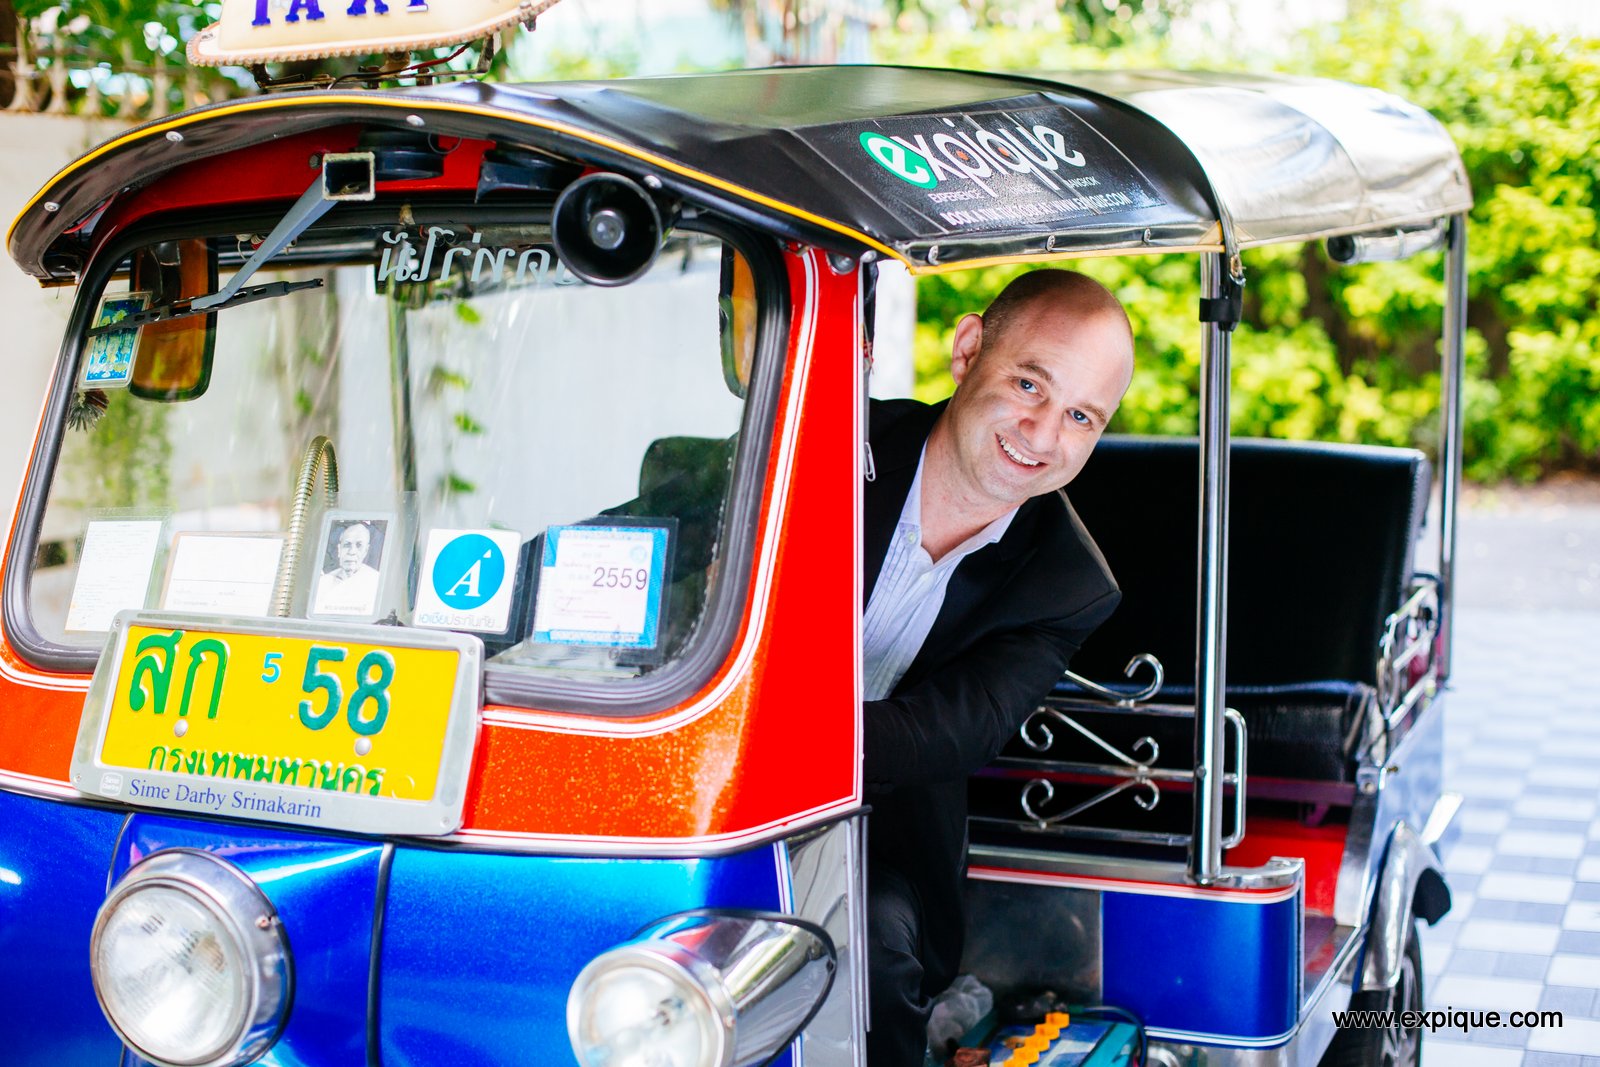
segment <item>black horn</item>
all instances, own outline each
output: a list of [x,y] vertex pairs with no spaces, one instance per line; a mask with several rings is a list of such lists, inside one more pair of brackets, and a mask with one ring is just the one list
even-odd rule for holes
[[646,190],[630,179],[614,173],[595,173],[582,178],[568,186],[557,199],[553,214],[552,236],[557,255],[571,273],[593,285],[618,286],[633,281],[647,270],[660,250],[664,232],[662,210]]

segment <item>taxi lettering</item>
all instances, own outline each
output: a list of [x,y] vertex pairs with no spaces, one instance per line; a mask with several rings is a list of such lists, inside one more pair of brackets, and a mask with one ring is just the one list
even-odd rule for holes
[[[290,23],[300,22],[303,13],[307,21],[320,21],[326,18],[321,6],[321,0],[292,0],[283,21]],[[251,24],[258,27],[272,25],[270,10],[273,0],[256,0],[255,18]],[[368,12],[368,0],[354,0],[344,12],[351,17],[365,16]],[[372,0],[371,12],[380,15],[388,14],[390,9],[385,0]],[[409,0],[407,8],[415,12],[428,12],[428,0]]]

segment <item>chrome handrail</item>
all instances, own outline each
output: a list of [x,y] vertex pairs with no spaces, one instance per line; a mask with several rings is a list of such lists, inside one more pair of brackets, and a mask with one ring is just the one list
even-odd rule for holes
[[[1193,783],[1198,779],[1192,770],[1153,767],[1161,751],[1158,743],[1146,734],[1129,746],[1133,753],[1148,752],[1144,759],[1122,751],[1058,707],[1042,706],[1024,723],[1019,735],[1027,747],[1041,753],[1054,745],[1055,737],[1046,720],[1055,719],[1113,757],[1117,763],[1097,763],[1068,760],[1040,760],[1002,756],[991,764],[997,768],[1026,771],[1040,776],[1026,782],[1018,799],[1023,818],[1011,819],[993,816],[973,816],[973,822],[1029,831],[1089,838],[1126,840],[1169,845],[1188,845],[1193,836],[1064,824],[1077,816],[1132,788],[1145,791],[1132,799],[1144,811],[1154,811],[1162,796],[1161,783]],[[1232,732],[1237,766],[1221,775],[1222,786],[1233,786],[1234,830],[1220,841],[1223,849],[1235,848],[1244,838],[1248,740],[1244,718],[1236,709],[1228,708],[1224,711],[1225,729]],[[1109,777],[1122,780],[1063,812],[1045,816],[1040,809],[1055,797],[1055,784],[1043,774]],[[1195,708],[1162,704],[1140,710],[1160,716],[1193,718]],[[1101,710],[1086,703],[1085,710]]]
[[1421,678],[1407,686],[1404,681],[1406,671],[1418,659],[1433,652],[1439,632],[1439,585],[1436,579],[1424,576],[1417,579],[1408,598],[1397,610],[1386,618],[1376,661],[1378,708],[1387,727],[1393,729],[1425,697],[1431,697],[1437,689],[1439,665],[1431,662]]
[[1132,680],[1141,666],[1150,667],[1153,673],[1153,680],[1142,688],[1131,693],[1123,693],[1092,681],[1070,670],[1064,670],[1063,676],[1081,689],[1115,706],[1126,708],[1132,708],[1153,698],[1161,689],[1164,683],[1164,669],[1158,658],[1149,653],[1142,653],[1133,657],[1124,668],[1124,676]]

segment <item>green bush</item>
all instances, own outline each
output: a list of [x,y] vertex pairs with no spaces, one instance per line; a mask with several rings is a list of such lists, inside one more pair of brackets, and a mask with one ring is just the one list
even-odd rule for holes
[[[1600,41],[1556,38],[1516,27],[1499,39],[1472,34],[1453,22],[1420,22],[1406,3],[1378,0],[1360,6],[1353,18],[1306,35],[1299,56],[1279,68],[1380,87],[1428,109],[1444,123],[1462,152],[1476,200],[1469,230],[1470,293],[1465,416],[1467,475],[1475,480],[1532,479],[1561,470],[1600,471],[1600,322],[1591,313],[1600,297],[1600,197]],[[1437,252],[1400,263],[1335,269],[1316,247],[1247,252],[1246,324],[1235,336],[1233,430],[1239,434],[1434,446],[1437,433],[1439,324],[1442,316],[1442,256]],[[1138,341],[1139,371],[1113,427],[1128,432],[1193,433],[1198,405],[1197,267],[1191,257],[1086,260],[1080,267],[1118,291],[1129,308]],[[954,37],[936,36],[879,48],[889,60],[996,69],[1058,69],[1165,64],[1164,41],[1104,53],[1046,35],[998,29]],[[919,281],[918,394],[941,395],[951,388],[945,368],[950,330],[960,313],[981,308],[1018,269],[1006,268]]]

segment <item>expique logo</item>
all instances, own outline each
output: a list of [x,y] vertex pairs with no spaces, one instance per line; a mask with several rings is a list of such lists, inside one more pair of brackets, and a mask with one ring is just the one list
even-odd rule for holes
[[871,131],[860,134],[860,145],[875,162],[902,180],[925,189],[934,189],[942,180],[969,179],[991,197],[1001,196],[992,183],[1011,174],[1031,174],[1050,190],[1075,187],[1082,183],[1059,173],[1063,165],[1083,169],[1088,163],[1082,152],[1070,149],[1064,133],[1044,123],[1016,123],[988,128],[976,124],[964,129],[948,118],[943,120],[947,129],[935,132],[888,136]]
[[902,139],[889,137],[869,131],[861,134],[860,143],[871,158],[897,177],[911,184],[928,189],[934,188],[938,181],[933,168],[925,156],[906,145]]

